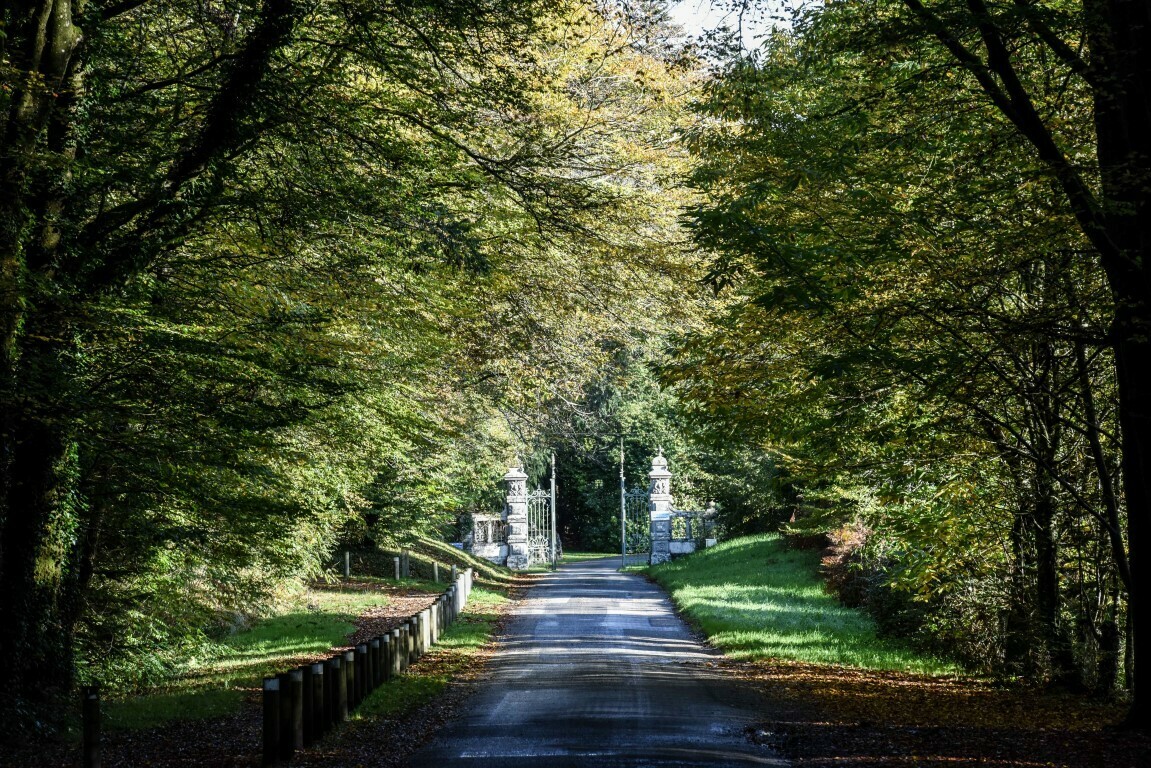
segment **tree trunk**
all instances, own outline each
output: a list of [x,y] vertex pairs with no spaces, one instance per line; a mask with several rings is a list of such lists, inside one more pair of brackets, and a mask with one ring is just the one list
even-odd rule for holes
[[1084,6],[1093,67],[1100,77],[1094,91],[1094,112],[1106,232],[1111,248],[1101,249],[1101,259],[1115,297],[1116,314],[1113,328],[1122,444],[1122,472],[1127,513],[1127,526],[1131,587],[1128,595],[1134,660],[1133,703],[1126,724],[1136,728],[1151,729],[1151,630],[1147,613],[1151,605],[1151,571],[1141,561],[1151,546],[1151,331],[1151,100],[1151,3],[1114,0],[1085,0]]
[[[0,613],[0,655],[19,662],[0,665],[0,687],[9,693],[3,703],[13,711],[0,713],[4,720],[2,730],[17,732],[24,726],[18,714],[29,714],[23,702],[39,703],[67,692],[72,682],[71,623],[61,612],[61,588],[70,577],[69,562],[74,558],[69,534],[77,524],[75,477],[69,470],[69,440],[64,420],[49,416],[42,404],[26,401],[10,404],[4,414],[6,428],[2,448],[8,459],[5,466],[6,506],[0,533]],[[27,352],[22,364],[39,367],[46,376],[55,366],[36,366]]]
[[1004,620],[1004,666],[1013,674],[1025,674],[1032,671],[1032,620],[1028,610],[1027,567],[1027,528],[1032,516],[1021,509],[1014,517],[1011,532],[1011,550],[1013,562],[1011,580],[1011,597],[1008,611]]
[[1074,689],[1081,687],[1069,638],[1063,628],[1060,613],[1060,594],[1058,548],[1054,527],[1055,507],[1051,484],[1042,478],[1037,485],[1034,516],[1036,555],[1036,601],[1043,641],[1049,657],[1051,678],[1055,683]]
[[[1120,401],[1119,420],[1122,428],[1123,472],[1127,506],[1128,546],[1134,556],[1130,557],[1131,586],[1128,598],[1132,654],[1134,658],[1134,675],[1130,682],[1134,696],[1126,724],[1134,728],[1151,729],[1151,628],[1151,618],[1147,614],[1151,604],[1151,568],[1146,568],[1141,558],[1151,547],[1148,517],[1151,513],[1151,399],[1151,344],[1148,340],[1150,331],[1145,330],[1139,338],[1129,338],[1117,345],[1116,356]],[[1151,248],[1144,257],[1144,262],[1151,261]],[[1142,328],[1151,329],[1151,324],[1143,319]],[[1144,303],[1142,312],[1149,310]]]

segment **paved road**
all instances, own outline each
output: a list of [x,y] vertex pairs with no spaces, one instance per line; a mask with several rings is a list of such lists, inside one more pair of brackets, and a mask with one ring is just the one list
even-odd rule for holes
[[412,758],[412,766],[513,768],[522,766],[618,768],[640,766],[782,766],[786,764],[764,748],[747,743],[743,729],[755,720],[757,698],[747,687],[710,666],[717,656],[695,641],[661,590],[637,576],[617,573],[618,558],[566,565],[531,590],[515,612],[493,664],[494,670],[486,687],[468,700],[467,711],[439,734],[436,741]]

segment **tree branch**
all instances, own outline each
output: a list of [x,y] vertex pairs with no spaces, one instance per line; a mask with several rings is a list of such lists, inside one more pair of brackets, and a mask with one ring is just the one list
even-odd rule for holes
[[[1037,151],[1040,158],[1052,171],[1068,199],[1074,216],[1084,232],[1107,263],[1114,263],[1123,258],[1122,249],[1111,239],[1101,205],[1080,174],[1065,156],[1040,116],[1015,71],[1008,52],[985,4],[980,0],[966,0],[988,52],[987,64],[968,49],[945,23],[919,0],[903,0],[904,4],[919,18],[924,25],[976,79],[993,104]],[[1002,87],[993,75],[998,75]]]

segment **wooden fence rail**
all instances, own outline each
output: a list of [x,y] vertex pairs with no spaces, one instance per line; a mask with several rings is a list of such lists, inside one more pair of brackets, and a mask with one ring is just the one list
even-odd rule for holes
[[348,650],[335,654],[324,662],[306,665],[263,680],[263,765],[268,766],[289,762],[297,749],[313,745],[339,724],[378,687],[393,679],[437,643],[442,633],[455,622],[466,605],[473,585],[474,573],[471,568],[460,571],[452,566],[453,582],[435,601],[432,606],[415,614],[389,633],[375,637]]

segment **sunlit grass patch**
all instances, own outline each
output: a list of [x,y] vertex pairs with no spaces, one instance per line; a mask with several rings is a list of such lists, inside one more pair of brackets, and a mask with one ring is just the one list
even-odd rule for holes
[[647,572],[667,589],[680,609],[698,625],[714,645],[734,658],[761,659],[773,658],[823,664],[838,664],[869,669],[902,670],[930,674],[950,674],[960,671],[956,665],[919,653],[899,642],[878,637],[872,620],[859,610],[844,607],[824,589],[818,574],[818,553],[811,551],[789,549],[777,534],[767,534],[731,540],[684,558],[650,568]]
[[565,551],[561,562],[570,563],[609,558],[620,558],[620,552],[579,552]]

